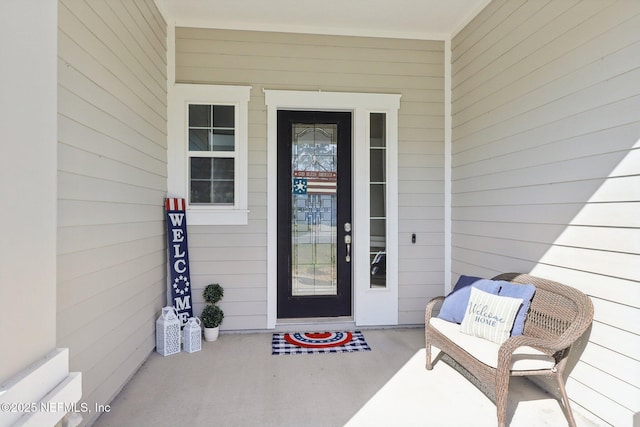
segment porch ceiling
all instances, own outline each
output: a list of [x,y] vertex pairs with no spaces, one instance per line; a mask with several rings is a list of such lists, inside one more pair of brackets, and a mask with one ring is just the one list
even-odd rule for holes
[[490,2],[489,0],[320,0],[156,0],[170,20],[177,26],[309,33],[422,39],[446,39],[452,36]]

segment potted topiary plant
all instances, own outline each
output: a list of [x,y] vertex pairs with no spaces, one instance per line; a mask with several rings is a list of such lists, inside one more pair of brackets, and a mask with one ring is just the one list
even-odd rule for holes
[[203,295],[204,299],[207,303],[200,316],[204,332],[204,337],[206,341],[213,341],[217,340],[219,333],[219,327],[223,320],[224,314],[221,308],[216,305],[222,298],[224,294],[223,288],[218,284],[209,284],[204,288]]
[[218,283],[214,283],[206,286],[203,291],[203,297],[205,301],[209,304],[217,304],[221,300],[224,295],[224,291],[221,285],[217,284]]

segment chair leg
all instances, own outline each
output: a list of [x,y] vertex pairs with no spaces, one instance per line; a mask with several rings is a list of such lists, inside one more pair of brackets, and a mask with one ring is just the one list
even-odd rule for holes
[[432,367],[431,348],[431,346],[428,342],[425,347],[426,351],[426,369],[428,370],[432,370],[433,365]]
[[506,422],[507,390],[500,392],[496,391],[496,406],[498,423],[498,427],[506,427]]
[[564,381],[561,372],[558,372],[555,376],[561,393],[564,412],[570,427],[576,427],[576,423],[572,413]]
[[508,391],[510,379],[510,375],[499,375],[498,373],[496,380],[496,386],[495,393],[498,427],[504,427],[506,426]]

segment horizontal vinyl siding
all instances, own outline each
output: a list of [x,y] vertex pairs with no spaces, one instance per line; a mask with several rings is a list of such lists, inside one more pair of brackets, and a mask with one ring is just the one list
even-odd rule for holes
[[[117,393],[155,347],[155,321],[165,301],[166,272],[165,231],[163,208],[167,182],[166,163],[166,24],[151,0],[92,2],[61,0],[59,4],[58,61],[58,185],[57,336],[58,346],[70,348],[70,369],[83,372],[83,402],[105,404]],[[83,425],[91,424],[100,413],[83,414]]]
[[[190,260],[196,310],[202,305],[201,289],[209,282],[220,282],[225,288],[225,296],[220,306],[226,311],[222,329],[259,329],[266,327],[266,227],[267,193],[266,112],[263,89],[298,90],[316,90],[345,92],[402,93],[399,115],[399,296],[399,319],[402,324],[423,323],[424,304],[430,297],[440,294],[443,277],[443,216],[444,64],[443,42],[221,30],[176,28],[176,81],[182,83],[235,84],[252,86],[249,108],[249,220],[248,226],[190,227]],[[411,233],[417,233],[417,244],[411,245]]]
[[529,272],[577,287],[592,297],[596,316],[589,340],[567,383],[569,397],[584,411],[589,411],[603,422],[617,426],[632,426],[640,408],[640,296],[640,48],[640,3],[633,1],[554,1],[494,0],[452,41],[452,102],[453,124],[452,168],[452,269],[455,277],[461,274],[490,276],[507,271]]

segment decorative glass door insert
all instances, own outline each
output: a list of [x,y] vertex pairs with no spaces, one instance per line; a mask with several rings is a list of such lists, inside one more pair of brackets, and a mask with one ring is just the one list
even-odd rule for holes
[[337,249],[337,197],[336,193],[337,173],[337,124],[314,124],[294,123],[292,130],[291,159],[292,182],[291,203],[292,292],[292,296],[337,295],[337,269],[336,265]]

